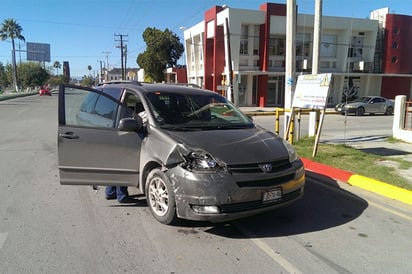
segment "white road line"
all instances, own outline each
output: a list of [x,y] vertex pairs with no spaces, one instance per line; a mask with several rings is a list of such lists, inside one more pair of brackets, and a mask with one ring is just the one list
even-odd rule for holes
[[259,248],[264,252],[271,258],[280,265],[288,272],[290,273],[294,273],[298,274],[302,273],[287,260],[280,255],[280,254],[275,251],[267,244],[263,241],[259,239],[258,239],[245,227],[236,222],[235,223],[237,228],[245,235],[251,238],[250,240]]
[[7,238],[8,234],[7,232],[3,232],[5,233],[0,233],[0,249],[1,249]]

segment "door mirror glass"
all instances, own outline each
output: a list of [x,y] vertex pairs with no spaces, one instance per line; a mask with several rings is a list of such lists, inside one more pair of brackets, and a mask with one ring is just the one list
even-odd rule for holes
[[143,125],[142,119],[139,117],[135,117],[137,118],[125,118],[120,120],[119,123],[119,127],[118,125],[119,130],[124,131],[133,132],[137,132],[142,129]]

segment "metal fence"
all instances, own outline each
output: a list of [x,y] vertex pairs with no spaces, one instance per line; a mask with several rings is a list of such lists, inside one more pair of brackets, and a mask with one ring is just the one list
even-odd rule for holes
[[404,130],[411,130],[412,132],[412,101],[406,101],[405,115],[404,124]]

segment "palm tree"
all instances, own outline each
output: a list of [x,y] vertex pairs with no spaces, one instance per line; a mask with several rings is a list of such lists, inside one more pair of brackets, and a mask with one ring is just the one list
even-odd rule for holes
[[91,77],[91,74],[92,66],[90,65],[89,64],[87,68],[89,70],[89,74]]
[[56,70],[56,75],[58,75],[58,71],[61,67],[61,65],[59,61],[55,61],[53,65],[53,66]]
[[13,40],[17,39],[25,41],[24,37],[21,33],[23,29],[22,28],[14,19],[10,18],[4,20],[1,26],[0,33],[0,39],[2,40],[11,39],[12,43],[12,56],[13,78],[13,83],[16,91],[18,91],[17,80],[16,60],[15,53],[15,41]]

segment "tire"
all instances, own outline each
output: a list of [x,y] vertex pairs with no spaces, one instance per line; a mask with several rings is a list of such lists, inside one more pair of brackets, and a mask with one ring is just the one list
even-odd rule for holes
[[169,225],[174,223],[177,219],[175,198],[174,194],[174,190],[171,184],[169,179],[161,170],[157,168],[152,170],[149,174],[146,181],[146,195],[147,203],[152,214],[154,218],[163,224]]
[[356,114],[355,112],[356,116],[361,116],[365,113],[365,109],[362,107],[360,107],[356,109]]
[[385,115],[393,115],[393,107],[389,106],[389,108],[388,106],[385,112]]

